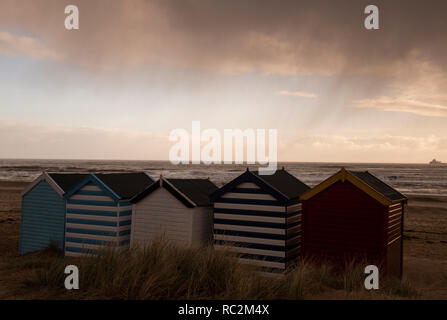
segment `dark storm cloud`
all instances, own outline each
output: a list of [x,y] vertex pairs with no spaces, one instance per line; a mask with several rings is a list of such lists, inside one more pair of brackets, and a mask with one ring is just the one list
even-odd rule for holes
[[[291,75],[299,74],[332,75],[343,83],[348,75],[360,75],[384,78],[373,87],[357,88],[376,96],[357,102],[359,107],[408,112],[431,116],[447,116],[446,76],[447,60],[447,1],[374,1],[354,0],[350,1],[244,0],[156,0],[152,1],[136,0],[131,1],[83,0],[64,1],[54,0],[3,0],[0,4],[0,54],[31,56],[36,59],[51,59],[77,66],[87,71],[126,69],[150,64],[216,73],[231,73],[254,72]],[[80,9],[80,30],[68,31],[64,29],[64,6],[75,3]],[[380,12],[380,30],[366,30],[363,25],[365,17],[364,8],[370,4],[378,5]],[[377,96],[379,92],[387,96]]]
[[[151,62],[229,72],[254,71],[278,73],[332,73],[365,71],[370,72],[387,72],[391,65],[407,57],[412,52],[416,52],[421,59],[428,60],[444,68],[447,51],[447,18],[447,1],[279,1],[231,0],[227,1],[197,0],[159,1],[70,1],[79,6],[81,17],[81,30],[72,32],[63,29],[63,9],[67,3],[63,1],[16,1],[4,0],[0,6],[0,25],[9,29],[24,29],[42,41],[71,63],[93,66],[119,66]],[[380,30],[368,31],[363,26],[364,8],[373,2],[380,8]]]
[[[279,1],[204,1],[166,1],[160,2],[172,29],[178,30],[188,42],[184,44],[188,53],[193,53],[206,60],[232,60],[261,68],[264,64],[267,69],[276,62],[278,66],[287,65],[292,73],[304,69],[320,71],[331,70],[339,71],[346,69],[354,72],[359,69],[372,71],[376,67],[383,72],[390,64],[406,58],[412,52],[417,52],[422,59],[429,59],[444,68],[447,51],[447,21],[445,17],[447,10],[447,1]],[[380,10],[380,30],[368,31],[362,26],[365,16],[363,9],[373,2]]]

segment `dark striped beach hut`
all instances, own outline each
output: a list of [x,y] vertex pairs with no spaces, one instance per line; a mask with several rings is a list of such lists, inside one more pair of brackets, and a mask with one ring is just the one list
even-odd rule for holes
[[289,173],[284,168],[271,175],[261,175],[256,171],[248,170],[216,191],[211,197],[213,203],[214,221],[214,244],[216,249],[226,249],[237,254],[241,262],[253,264],[266,271],[283,272],[300,255],[301,210],[300,195],[309,189],[308,186]]
[[408,198],[369,172],[349,171],[343,168],[337,173],[302,195],[303,213],[302,225],[303,229],[302,240],[302,249],[305,256],[331,261],[337,264],[343,264],[352,259],[362,260],[366,259],[367,263],[377,265],[382,273],[386,273],[397,276],[402,276],[402,268],[404,208]]
[[65,194],[67,201],[67,208],[65,230],[65,256],[75,256],[90,253],[94,254],[100,248],[108,245],[129,246],[130,241],[132,206],[130,199],[142,191],[154,182],[150,176],[143,172],[135,173],[112,173],[90,174],[78,183]]
[[209,196],[218,189],[216,185],[208,179],[192,179],[170,178],[160,177],[160,179],[132,199],[133,206],[131,236],[131,246],[145,245],[155,239],[161,237],[167,240],[186,246],[200,246],[209,244],[212,239],[212,208]]
[[40,176],[33,181],[22,193],[22,199],[20,229],[19,254],[23,254],[44,249],[50,246],[63,250],[64,246],[65,216],[66,212],[66,201],[63,196],[67,191],[81,180],[87,176],[86,174],[69,174],[51,173],[43,172]]

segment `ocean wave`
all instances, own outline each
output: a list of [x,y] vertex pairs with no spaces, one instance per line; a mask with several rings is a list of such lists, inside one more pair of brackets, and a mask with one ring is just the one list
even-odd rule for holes
[[[219,186],[229,181],[245,170],[247,166],[239,164],[227,165],[174,165],[167,161],[112,161],[90,160],[9,160],[0,160],[0,180],[15,181],[32,181],[44,170],[51,172],[122,172],[145,171],[155,178],[162,174],[168,177],[188,177],[209,178]],[[342,167],[352,170],[362,171],[367,170],[385,181],[403,193],[425,195],[442,195],[447,193],[447,167],[436,167],[420,164],[378,164],[314,163],[288,163],[278,163],[278,168],[284,167],[292,174],[310,186],[314,186],[335,173]],[[251,171],[257,167],[249,165]]]

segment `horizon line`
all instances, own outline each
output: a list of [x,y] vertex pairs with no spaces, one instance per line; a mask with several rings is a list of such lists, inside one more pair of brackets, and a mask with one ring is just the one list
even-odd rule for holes
[[[46,161],[50,160],[57,161],[111,161],[118,161],[151,162],[171,162],[168,160],[138,159],[108,159],[92,158],[88,159],[80,158],[4,158],[0,157],[0,160],[27,160]],[[421,164],[419,165],[429,164],[429,161],[424,163],[420,162],[366,162],[332,161],[277,161],[277,163],[316,163],[339,164],[402,164],[406,165],[410,164],[414,165]],[[236,165],[261,166],[265,166],[262,164],[249,164],[245,163],[240,164],[232,163],[227,165]],[[198,164],[187,163],[189,164],[178,164],[181,165],[206,165],[202,163]],[[206,166],[221,165],[226,165],[223,163],[219,164],[210,164]]]

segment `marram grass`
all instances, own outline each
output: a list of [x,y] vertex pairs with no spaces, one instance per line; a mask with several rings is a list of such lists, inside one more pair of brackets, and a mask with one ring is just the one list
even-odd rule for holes
[[[160,239],[146,246],[128,250],[109,248],[100,251],[98,255],[75,258],[64,258],[60,255],[49,253],[25,257],[22,266],[26,275],[23,280],[20,290],[31,291],[35,290],[40,292],[39,298],[66,299],[399,299],[418,298],[418,293],[409,282],[392,279],[384,279],[380,281],[380,289],[368,291],[363,286],[364,277],[363,270],[352,264],[347,264],[347,268],[343,271],[336,272],[326,265],[317,265],[309,261],[302,261],[285,276],[269,277],[258,273],[252,266],[241,264],[229,256],[227,252],[214,250],[211,246],[199,248],[185,248]],[[64,268],[71,263],[79,268],[79,290],[65,290],[64,285]]]

